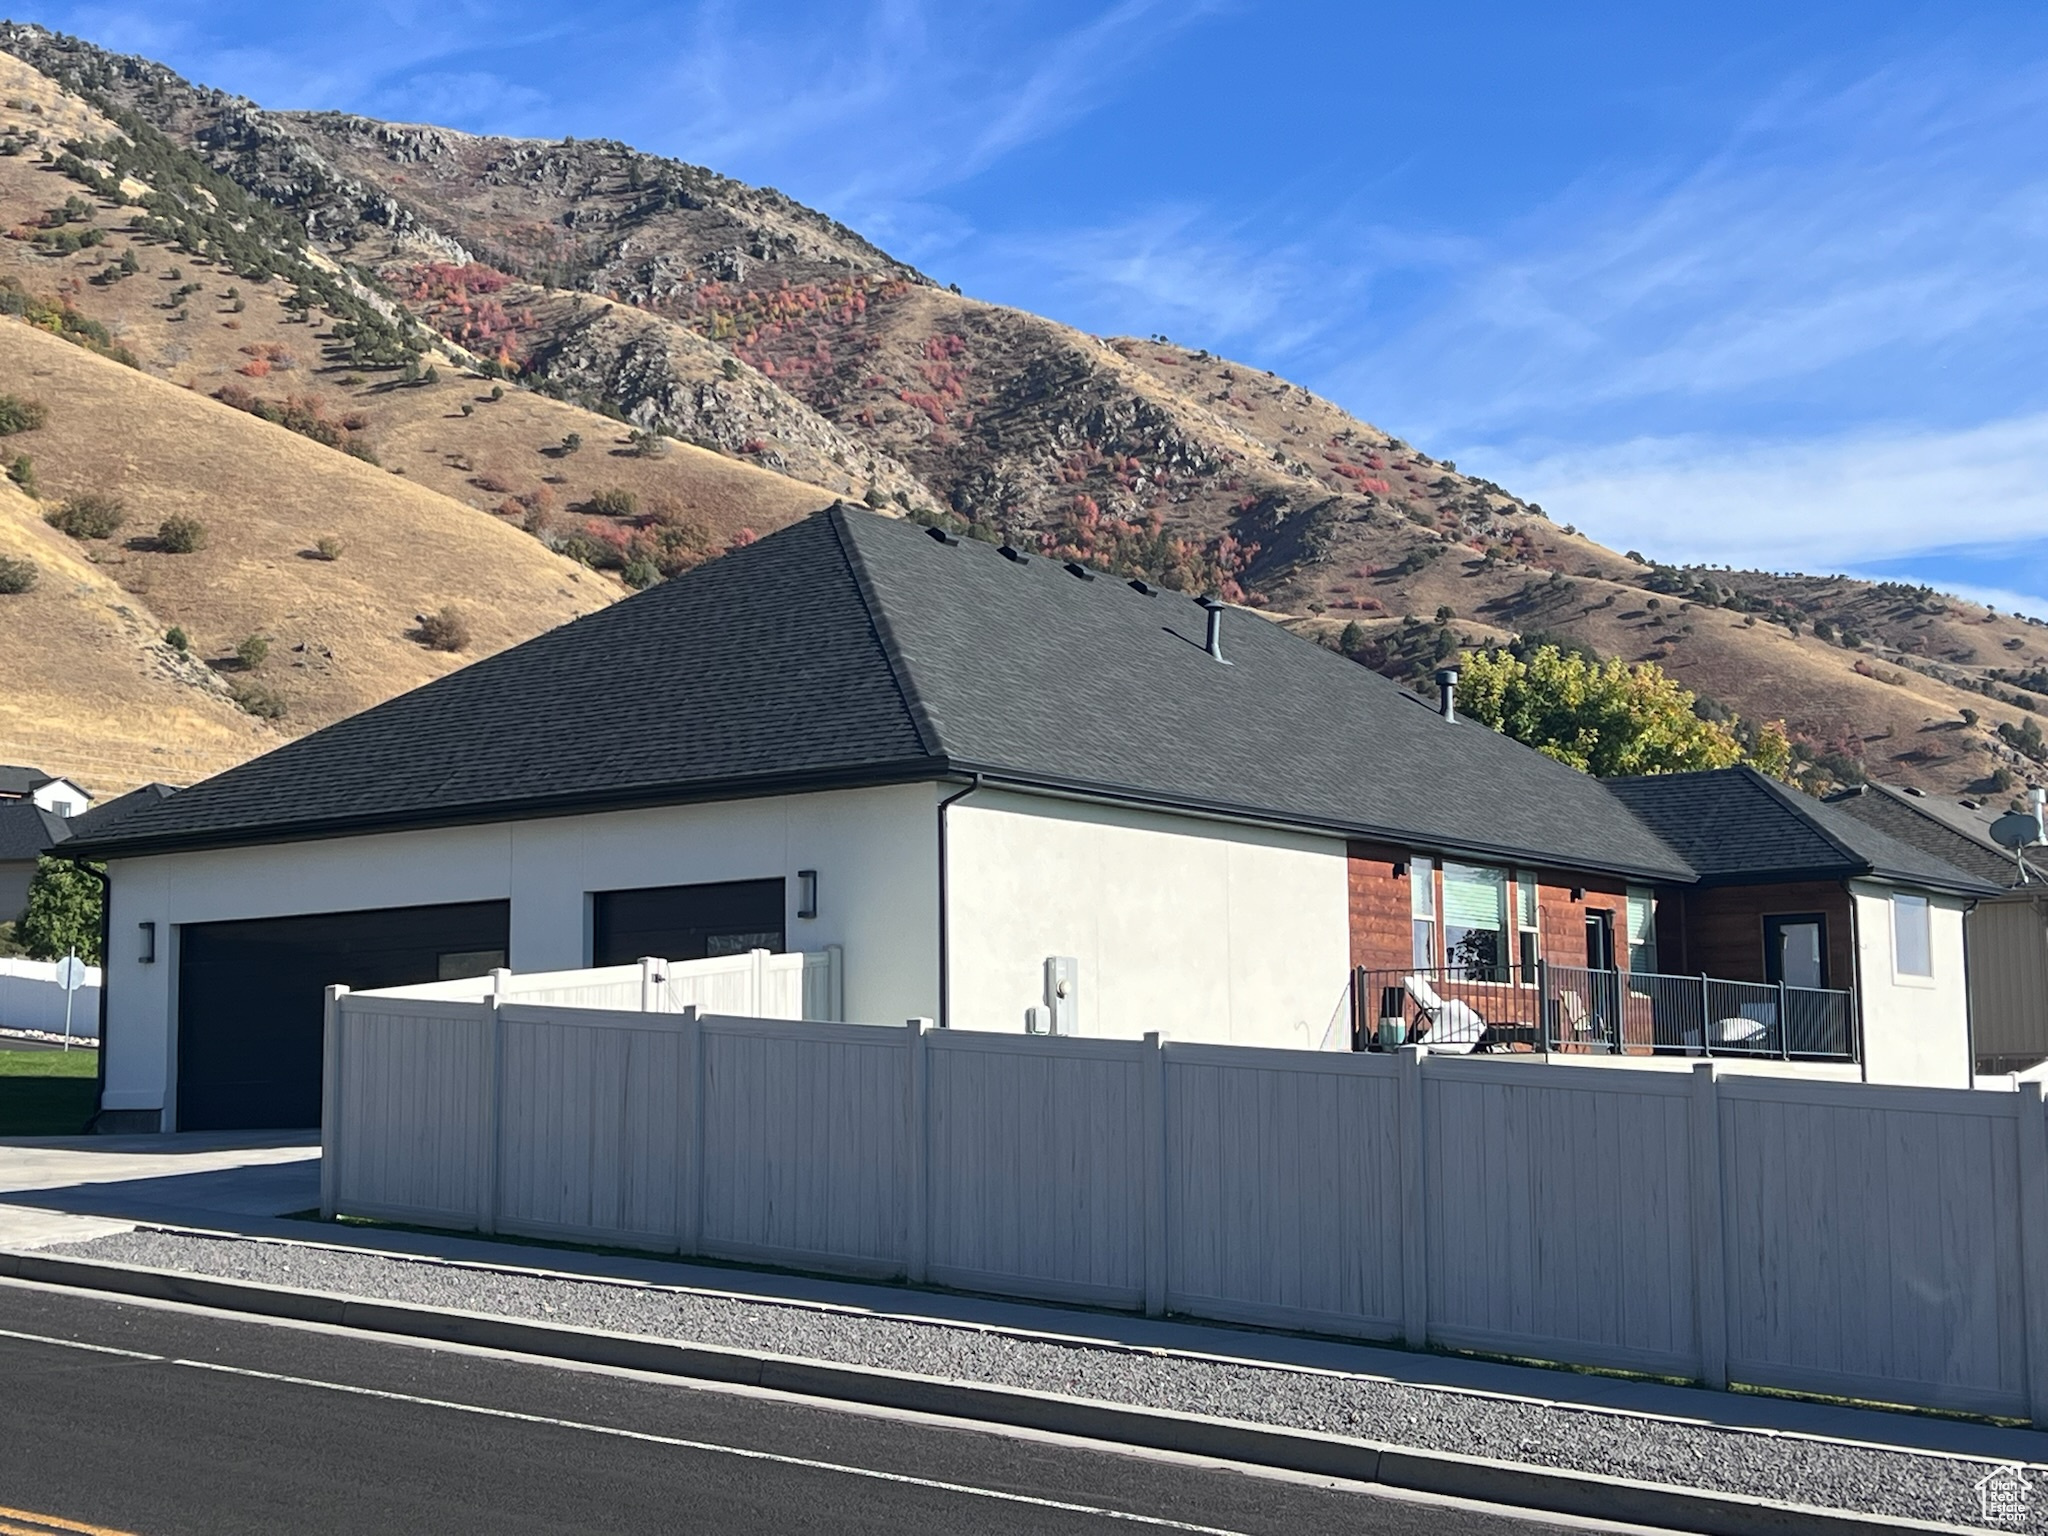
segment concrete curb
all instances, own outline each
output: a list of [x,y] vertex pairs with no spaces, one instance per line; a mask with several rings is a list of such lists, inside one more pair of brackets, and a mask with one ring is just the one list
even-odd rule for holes
[[1348,1437],[1060,1395],[581,1328],[33,1252],[0,1251],[0,1277],[578,1363],[615,1367],[988,1423],[1524,1508],[1720,1536],[1770,1536],[1811,1531],[1836,1536],[1907,1531],[1968,1531],[1966,1527],[1823,1509],[1745,1496],[1411,1449]]

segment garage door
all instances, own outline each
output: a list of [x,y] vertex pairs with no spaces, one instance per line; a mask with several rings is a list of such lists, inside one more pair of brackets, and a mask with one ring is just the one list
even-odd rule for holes
[[779,878],[600,892],[593,897],[593,963],[600,966],[628,964],[646,956],[679,961],[742,953],[758,948],[781,952],[785,946],[785,882]]
[[335,983],[359,990],[483,974],[506,963],[510,903],[486,902],[183,926],[180,931],[179,968],[177,1122],[180,1130],[310,1128],[320,1124],[323,990]]

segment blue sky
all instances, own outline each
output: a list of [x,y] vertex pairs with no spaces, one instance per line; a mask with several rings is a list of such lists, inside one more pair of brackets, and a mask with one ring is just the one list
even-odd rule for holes
[[1673,559],[1913,577],[2048,615],[2048,6],[1989,4],[1513,4],[1098,0],[509,4],[367,2],[346,8],[183,0],[178,5],[52,4],[15,11],[279,107],[334,107],[484,131],[619,138],[784,190],[841,218],[941,280],[1099,332],[1163,333],[1291,376],[1383,427],[1537,500],[1607,543]]

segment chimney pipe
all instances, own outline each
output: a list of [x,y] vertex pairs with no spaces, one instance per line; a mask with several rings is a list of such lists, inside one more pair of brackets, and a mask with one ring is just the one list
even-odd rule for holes
[[2029,808],[2037,823],[2044,828],[2044,836],[2048,836],[2048,789],[2038,786],[2030,786],[2028,792]]
[[1219,662],[1224,660],[1220,645],[1220,628],[1224,605],[1213,596],[1206,596],[1199,600],[1207,615],[1207,623],[1205,649],[1211,658]]
[[1461,671],[1455,667],[1445,667],[1436,671],[1434,677],[1440,691],[1439,712],[1445,720],[1455,720],[1455,694]]

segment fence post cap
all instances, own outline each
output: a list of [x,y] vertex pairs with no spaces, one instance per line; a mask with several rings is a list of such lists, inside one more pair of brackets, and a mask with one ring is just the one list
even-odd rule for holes
[[910,1017],[905,1022],[905,1027],[915,1033],[924,1033],[933,1029],[934,1023],[933,1018],[922,1016]]
[[1710,1060],[1693,1062],[1691,1070],[1696,1080],[1703,1075],[1709,1078],[1717,1078],[1719,1071],[1719,1063]]
[[1170,1038],[1169,1033],[1162,1031],[1148,1031],[1143,1036],[1144,1043],[1149,1047],[1155,1049],[1161,1048]]

